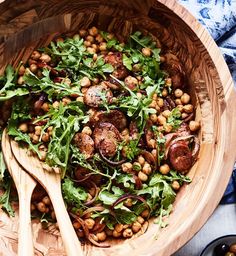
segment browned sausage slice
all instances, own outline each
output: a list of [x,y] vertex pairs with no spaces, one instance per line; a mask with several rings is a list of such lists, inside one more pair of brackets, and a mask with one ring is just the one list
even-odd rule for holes
[[105,111],[96,112],[90,119],[90,121],[93,126],[98,123],[101,123],[108,122],[112,124],[120,131],[122,131],[127,125],[127,120],[125,116],[121,111],[117,110],[110,110],[110,112],[103,112]]
[[85,104],[91,107],[99,107],[104,101],[105,99],[108,104],[111,100],[113,95],[111,91],[105,84],[100,84],[102,85],[96,85],[89,87],[89,89],[85,92],[84,96],[84,100]]
[[86,159],[91,158],[93,156],[94,148],[94,142],[92,138],[88,135],[84,133],[76,133],[74,137],[74,142],[81,152],[82,153],[83,153]]
[[187,144],[185,141],[179,141],[170,146],[169,152],[169,156],[170,162],[173,168],[177,171],[182,173],[186,173],[191,167],[193,163],[192,153]]
[[103,123],[99,123],[97,127],[94,129],[93,136],[95,144],[95,147],[101,149],[104,156],[109,156],[107,157],[113,156],[116,154],[117,144],[118,141],[120,141],[121,137],[119,132],[116,127],[113,124],[105,122]]

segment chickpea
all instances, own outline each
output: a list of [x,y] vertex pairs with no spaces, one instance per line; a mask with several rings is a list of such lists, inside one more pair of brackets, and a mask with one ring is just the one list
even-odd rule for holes
[[193,105],[191,104],[187,104],[183,106],[183,110],[187,113],[192,113],[193,111]]
[[160,114],[160,108],[157,104],[155,108],[158,114],[159,112]]
[[87,77],[83,77],[80,81],[81,87],[87,87],[91,86],[91,82],[89,78]]
[[109,33],[107,36],[108,39],[110,40],[114,38],[114,34],[113,33]]
[[165,97],[168,95],[168,91],[165,87],[162,92],[162,96]]
[[96,234],[97,237],[99,241],[105,241],[107,237],[106,232],[104,231],[101,232]]
[[144,165],[145,161],[144,157],[141,155],[139,156],[138,157],[138,161],[142,167]]
[[77,221],[74,221],[73,223],[73,227],[76,229],[80,229],[81,228],[81,224]]
[[170,133],[172,131],[173,127],[169,124],[165,124],[164,127],[166,133]]
[[164,106],[164,100],[162,98],[158,97],[156,103],[157,101],[157,104],[160,108]]
[[161,174],[165,175],[169,173],[170,172],[170,168],[168,164],[163,164],[165,165],[161,165],[159,170]]
[[148,142],[148,146],[152,148],[155,148],[156,146],[156,140],[154,139],[150,139]]
[[156,114],[152,114],[151,113],[150,118],[153,123],[156,123],[157,121],[157,115]]
[[18,71],[18,75],[23,76],[25,72],[25,67],[22,65],[21,65]]
[[148,180],[148,176],[144,173],[141,171],[139,171],[138,176],[139,179],[144,182]]
[[99,48],[100,51],[106,51],[107,49],[107,43],[105,42],[101,42],[98,48]]
[[53,102],[52,107],[56,109],[59,108],[60,103],[58,101],[54,101],[56,102]]
[[39,141],[39,136],[38,136],[35,134],[33,134],[32,137],[32,142],[33,144],[37,144]]
[[89,35],[86,37],[86,41],[88,41],[92,43],[94,42],[94,37],[90,35]]
[[31,59],[36,60],[38,60],[41,56],[41,54],[37,51],[36,50],[32,52],[34,53],[31,54]]
[[172,86],[172,82],[171,78],[167,78],[166,80],[165,78],[165,84],[167,87],[171,87]]
[[121,236],[122,234],[123,233],[118,232],[115,230],[114,229],[112,233],[113,237],[117,238]]
[[99,43],[103,42],[103,37],[99,34],[98,34],[95,39],[97,39],[95,40]]
[[190,95],[189,95],[186,93],[185,93],[181,96],[181,100],[182,104],[188,104],[190,101]]
[[164,56],[160,56],[160,62],[162,63],[166,61],[166,58]]
[[81,29],[80,31],[79,29],[79,34],[81,37],[85,37],[87,35],[87,31],[85,29]]
[[92,135],[92,131],[90,127],[89,126],[85,126],[82,130],[82,133],[89,135],[89,136]]
[[45,161],[46,160],[47,152],[43,151],[40,151],[40,155],[39,159],[42,161]]
[[180,100],[179,98],[175,100],[176,105],[182,105],[182,103],[181,98]]
[[51,202],[49,197],[47,196],[45,196],[42,200],[42,202],[46,205],[51,205]]
[[114,230],[119,233],[121,233],[124,227],[124,225],[120,223],[116,223],[118,224],[115,224]]
[[113,232],[113,230],[108,229],[110,228],[105,228],[105,233],[106,231],[107,236],[112,236]]
[[143,97],[142,93],[138,92],[137,92],[136,96],[140,99],[142,99],[142,95]]
[[30,66],[30,70],[32,73],[36,73],[38,69],[37,65],[35,64],[31,64]]
[[166,124],[166,120],[167,121],[165,117],[161,115],[159,115],[157,119],[158,123],[162,125]]
[[17,79],[17,83],[20,85],[23,85],[24,84],[24,80],[23,76],[19,76],[18,81]]
[[47,132],[43,134],[42,137],[42,141],[44,142],[48,142],[50,139],[49,132],[48,134]]
[[95,53],[93,56],[93,61],[96,61],[98,57],[99,56]]
[[47,129],[47,131],[49,134],[51,136],[53,132],[53,126],[49,126]]
[[133,236],[133,232],[132,229],[128,228],[124,230],[122,234],[124,238],[129,238]]
[[98,49],[98,47],[96,44],[92,44],[92,48],[95,49],[96,53]]
[[147,175],[150,175],[152,171],[150,164],[147,162],[146,161],[142,169],[142,172]]
[[93,81],[94,84],[98,84],[100,82],[99,78],[94,78]]
[[138,162],[134,162],[133,165],[133,170],[138,171],[140,171],[142,168],[141,164]]
[[76,101],[84,103],[82,102],[84,102],[84,98],[81,96],[80,96],[76,98]]
[[95,220],[91,218],[88,218],[84,220],[85,225],[89,228],[87,229],[91,229],[89,230],[93,229],[93,228],[95,224]]
[[125,128],[121,133],[122,137],[123,136],[129,135],[129,132],[128,128]]
[[88,47],[92,45],[93,44],[89,41],[84,40],[86,41],[84,41],[84,46]]
[[183,91],[180,89],[176,89],[174,92],[174,94],[176,98],[180,98],[183,94]]
[[72,82],[70,81],[72,80],[67,77],[66,77],[62,79],[61,83],[65,84],[69,86],[70,86]]
[[157,100],[158,96],[157,93],[154,93],[152,97],[153,100]]
[[157,102],[153,100],[150,104],[149,107],[152,108],[156,108]]
[[36,205],[38,210],[43,213],[44,213],[48,210],[45,209],[47,209],[46,205],[42,202],[38,202],[40,203],[36,203],[38,204]]
[[[141,66],[142,68],[141,64],[137,63],[139,64],[134,64],[132,67],[132,71],[135,72],[140,72],[141,70]],[[142,77],[138,76],[137,79],[140,80],[142,79],[138,79]]]
[[126,173],[127,173],[131,172],[133,167],[132,163],[128,162],[124,163],[123,163],[121,167],[122,167],[122,171]]
[[151,153],[156,159],[157,155],[157,150],[155,149],[154,148],[151,152]]
[[142,225],[137,221],[133,223],[132,226],[132,230],[135,234],[136,233],[141,229]]
[[56,40],[57,43],[62,42],[64,42],[64,39],[62,37],[58,37]]
[[180,185],[178,181],[174,180],[176,181],[173,181],[171,185],[174,190],[179,190],[180,189]]
[[66,97],[62,99],[62,102],[63,106],[64,106],[70,103],[71,101],[71,99],[67,97]]
[[170,110],[166,110],[162,112],[162,115],[166,118],[167,118],[171,115],[171,111]]
[[189,127],[191,131],[195,132],[195,131],[199,130],[200,126],[200,123],[197,121],[190,121],[189,123]]
[[181,113],[182,111],[183,113],[183,106],[184,105],[181,104],[177,105],[177,107]]
[[23,123],[19,125],[19,130],[24,133],[26,133],[28,131],[28,127],[27,123]]
[[88,30],[90,35],[93,36],[97,36],[98,34],[98,29],[94,26]]
[[95,54],[96,52],[96,50],[95,49],[91,47],[87,47],[87,52],[91,54]]
[[147,57],[151,56],[152,52],[150,48],[146,47],[144,48],[142,48],[142,54]]
[[50,108],[49,105],[50,104],[46,102],[42,104],[44,105],[41,106],[41,108],[44,112],[48,112]]
[[150,210],[146,209],[141,213],[141,215],[143,218],[147,218],[149,215],[149,211]]
[[40,58],[40,60],[46,63],[49,63],[51,61],[51,57],[47,54],[43,53],[42,54]]
[[143,224],[145,221],[143,217],[139,216],[137,218],[137,222],[140,222],[138,223]]
[[132,199],[130,198],[128,198],[124,203],[125,206],[128,207],[132,207],[133,203]]
[[35,134],[39,136],[41,135],[42,127],[40,126],[35,126]]

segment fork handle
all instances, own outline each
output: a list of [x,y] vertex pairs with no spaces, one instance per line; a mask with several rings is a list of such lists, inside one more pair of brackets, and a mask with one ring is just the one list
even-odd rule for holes
[[73,226],[67,211],[62,197],[60,185],[59,187],[58,185],[57,189],[50,189],[50,191],[48,191],[56,216],[57,222],[59,226],[60,231],[64,245],[66,252],[68,256],[81,256],[84,254],[83,253],[80,242],[73,227]]

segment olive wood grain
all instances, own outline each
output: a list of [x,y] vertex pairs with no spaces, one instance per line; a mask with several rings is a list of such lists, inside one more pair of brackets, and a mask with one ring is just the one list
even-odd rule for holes
[[11,149],[9,138],[5,129],[2,136],[2,148],[5,162],[9,172],[12,177],[16,187],[18,195],[19,201],[19,225],[18,240],[19,238],[18,247],[18,255],[21,256],[26,256],[24,255],[33,256],[34,254],[34,249],[32,233],[31,226],[31,212],[30,210],[31,198],[33,191],[37,184],[35,180],[29,175],[25,172],[15,159]]
[[73,227],[67,211],[62,197],[61,186],[61,178],[59,174],[45,170],[43,164],[36,156],[32,156],[26,148],[20,148],[17,142],[10,140],[11,148],[14,155],[17,160],[21,166],[24,166],[24,169],[42,185],[47,192],[51,200],[59,227],[67,255],[70,256],[82,256],[83,252],[78,238]]
[[183,187],[177,196],[172,214],[169,219],[169,226],[159,231],[155,224],[150,224],[147,232],[142,236],[125,241],[112,239],[110,248],[97,248],[89,244],[83,245],[84,255],[119,256],[126,254],[135,255],[150,255],[167,256],[172,254],[192,237],[198,231],[215,209],[221,198],[231,174],[236,154],[236,96],[233,86],[233,82],[226,64],[216,44],[204,28],[188,11],[174,0],[134,0],[130,1],[124,0],[69,0],[46,0],[32,1],[5,0],[0,6],[0,73],[2,73],[9,62],[16,67],[21,59],[26,62],[33,49],[47,45],[54,36],[63,35],[73,35],[81,28],[86,28],[95,25],[100,29],[115,33],[120,38],[125,38],[131,33],[137,30],[148,32],[154,36],[161,47],[161,55],[170,52],[178,57],[184,67],[188,80],[189,92],[196,107],[196,119],[201,121],[201,130],[199,136],[201,143],[201,147],[199,159],[188,174],[192,179],[192,183]]

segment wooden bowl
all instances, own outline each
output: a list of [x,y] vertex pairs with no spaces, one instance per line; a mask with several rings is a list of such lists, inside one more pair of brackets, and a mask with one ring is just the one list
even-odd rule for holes
[[[150,224],[147,232],[140,237],[124,241],[117,241],[111,248],[101,249],[88,245],[84,246],[85,255],[114,256],[125,255],[152,255],[165,256],[170,255],[187,242],[201,227],[212,213],[219,202],[227,185],[235,159],[236,145],[236,97],[233,87],[233,82],[227,67],[217,46],[207,32],[189,12],[173,0],[134,0],[130,1],[120,0],[84,0],[40,0],[36,1],[30,0],[7,0],[0,5],[0,72],[2,73],[8,63],[17,64],[21,59],[26,60],[34,48],[47,44],[58,34],[68,32],[75,33],[80,28],[87,28],[94,25],[103,30],[114,31],[119,34],[125,36],[136,30],[147,30],[159,39],[164,49],[171,49],[173,53],[177,55],[185,67],[192,96],[196,100],[197,112],[197,119],[201,120],[202,128],[200,133],[201,147],[199,160],[190,171],[189,175],[192,179],[192,183],[182,188],[176,199],[173,212],[170,217],[168,226],[161,231],[156,238],[154,238],[158,231],[156,224]],[[45,255],[63,255],[61,242],[58,236],[48,239],[46,233],[37,232],[36,247],[39,254],[40,248],[46,248]],[[17,230],[10,225],[7,229]],[[3,217],[5,221],[14,222]]]

